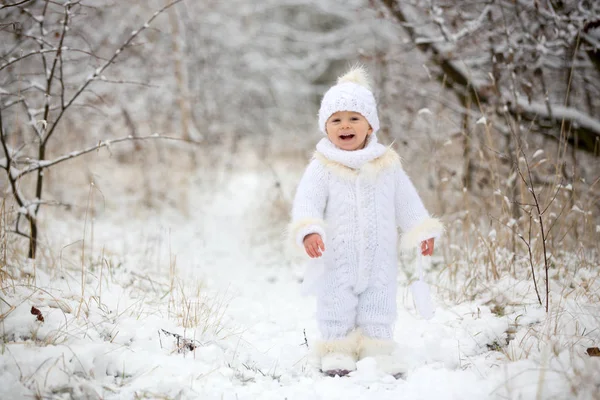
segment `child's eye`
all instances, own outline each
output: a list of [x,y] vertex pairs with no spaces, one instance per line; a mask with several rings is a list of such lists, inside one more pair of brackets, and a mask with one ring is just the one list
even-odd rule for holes
[[357,117],[352,117],[351,120],[353,121],[357,121],[360,119]]
[[340,119],[334,119],[330,121],[333,123],[341,122],[340,121]]

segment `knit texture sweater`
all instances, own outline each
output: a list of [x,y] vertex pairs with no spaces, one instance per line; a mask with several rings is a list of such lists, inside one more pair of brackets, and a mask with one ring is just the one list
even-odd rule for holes
[[316,151],[298,186],[293,205],[290,232],[298,246],[303,247],[304,236],[316,232],[323,238],[326,249],[324,256],[325,267],[332,263],[337,265],[356,264],[358,268],[354,290],[358,294],[368,286],[375,268],[396,268],[398,228],[402,229],[401,249],[415,248],[421,241],[442,235],[443,227],[439,220],[431,217],[425,208],[412,182],[402,168],[399,156],[395,151],[378,143],[376,135],[371,134],[364,149],[349,151],[339,149],[327,138],[323,138],[317,145]]

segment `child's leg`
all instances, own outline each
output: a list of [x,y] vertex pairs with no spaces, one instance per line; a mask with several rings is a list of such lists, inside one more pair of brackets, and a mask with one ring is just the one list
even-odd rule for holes
[[396,353],[397,346],[393,339],[393,329],[396,316],[396,280],[394,279],[384,285],[368,287],[360,296],[357,311],[357,324],[364,335],[360,342],[359,359],[372,356],[381,370],[398,378],[406,371],[405,365],[399,359]]
[[391,282],[376,286],[370,286],[359,296],[357,310],[356,323],[361,329],[364,335],[371,338],[384,339],[393,339],[393,329],[397,314],[396,299],[396,283],[395,279]]
[[325,277],[317,298],[317,319],[323,340],[317,343],[315,349],[320,361],[320,367],[322,371],[330,375],[344,375],[356,369],[356,362],[358,358],[360,335],[355,331],[357,298],[352,289],[347,279],[340,279],[332,273]]
[[344,337],[355,328],[356,322],[356,308],[359,300],[350,287],[343,286],[334,287],[321,291],[317,299],[317,317],[319,327],[323,340],[339,339]]

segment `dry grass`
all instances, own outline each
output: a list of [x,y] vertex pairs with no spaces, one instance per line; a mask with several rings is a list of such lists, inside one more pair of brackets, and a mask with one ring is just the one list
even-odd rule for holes
[[208,334],[219,336],[224,328],[223,319],[227,310],[227,300],[226,295],[216,296],[211,297],[203,287],[202,282],[192,285],[189,290],[183,280],[177,279],[173,291],[169,292],[169,309],[168,311],[169,319],[175,319],[178,325],[184,328],[184,331],[191,329],[197,334],[203,335]]
[[[585,353],[586,347],[599,346],[600,338],[596,327],[600,325],[598,306],[600,302],[600,241],[598,227],[600,223],[598,178],[589,167],[598,164],[597,160],[585,154],[578,154],[577,158],[566,158],[559,144],[538,139],[528,132],[523,133],[528,139],[516,150],[494,128],[498,122],[489,119],[485,125],[473,126],[470,134],[456,139],[449,145],[440,143],[433,165],[433,174],[439,184],[434,191],[437,201],[433,210],[441,213],[447,227],[447,234],[438,247],[440,255],[429,278],[436,284],[438,296],[450,307],[463,302],[473,302],[488,306],[494,314],[511,321],[505,340],[501,340],[491,349],[502,353],[508,362],[532,360],[539,370],[536,393],[543,398],[546,387],[544,371],[560,374],[569,384],[573,398],[597,398],[597,363]],[[470,140],[472,159],[470,175],[471,187],[463,188],[466,170],[452,167],[462,164],[464,140]],[[525,317],[545,303],[546,281],[549,289],[549,309],[537,320]],[[519,391],[507,377],[506,390]],[[541,216],[535,206],[536,199],[542,211]],[[540,218],[546,228],[542,237]],[[540,298],[535,294],[536,285]]]
[[[169,298],[168,307],[165,311],[165,317],[176,321],[182,327],[203,333],[220,331],[220,324],[226,309],[226,300],[213,298],[203,290],[202,283],[189,285],[186,278],[178,275],[175,259],[166,248],[164,234],[140,238],[139,249],[129,249],[144,255],[140,261],[152,270],[152,274],[141,276],[134,270],[123,273],[123,255],[108,249],[96,236],[96,220],[115,207],[131,208],[134,214],[141,206],[160,212],[161,208],[175,208],[184,214],[189,211],[187,194],[192,174],[188,173],[192,162],[189,157],[177,157],[181,149],[150,145],[145,150],[132,148],[138,153],[120,153],[117,149],[77,159],[52,169],[47,177],[45,197],[69,206],[43,210],[39,223],[42,232],[36,260],[28,260],[26,256],[26,240],[8,232],[14,225],[16,214],[9,198],[2,199],[0,211],[0,286],[4,297],[9,287],[21,287],[30,291],[29,296],[12,290],[8,297],[21,303],[35,297],[34,293],[45,292],[56,304],[63,303],[63,307],[72,310],[76,319],[85,320],[92,311],[106,309],[102,295],[117,286],[133,293],[147,292],[147,301],[127,311],[139,316],[160,313],[160,298]],[[71,231],[67,235],[75,238],[71,243],[58,247],[56,237],[64,234],[53,225],[53,220],[64,216],[80,224],[81,234]],[[50,276],[65,279],[68,285],[69,299],[54,287],[41,287],[36,283],[37,267]],[[168,158],[171,164],[169,168],[155,168],[151,165],[163,163]],[[168,253],[169,259],[165,266],[164,255]],[[72,284],[78,280],[77,288]],[[157,301],[151,299],[157,295]],[[2,321],[9,315],[3,315]]]
[[[162,273],[140,275],[135,272],[125,271],[119,260],[119,255],[108,252],[91,240],[91,231],[86,231],[86,240],[80,240],[77,245],[61,252],[62,265],[44,265],[49,259],[40,260],[36,272],[37,278],[27,275],[3,281],[0,292],[0,333],[1,339],[0,354],[10,357],[12,345],[24,344],[42,347],[49,346],[58,346],[70,360],[78,357],[79,351],[70,349],[71,343],[79,343],[93,332],[100,334],[107,343],[107,353],[116,347],[108,345],[119,339],[120,325],[129,326],[133,320],[143,324],[146,316],[158,316],[164,318],[166,326],[172,324],[181,328],[182,336],[195,341],[217,338],[223,328],[223,318],[227,308],[226,296],[215,297],[203,290],[202,282],[192,283],[185,277],[179,275],[174,261],[170,264],[161,266]],[[32,394],[41,398],[51,393],[60,394],[73,392],[76,388],[70,385],[60,386],[46,380],[47,375],[67,373],[70,369],[61,370],[63,363],[62,357],[51,357],[35,368],[31,373],[21,374],[20,380],[24,386],[32,389]],[[26,334],[10,335],[7,331],[7,324],[14,326],[15,321],[10,321],[12,313],[27,310],[32,306],[41,309],[46,321],[32,325]],[[105,302],[105,293],[129,299],[124,306],[114,306],[114,301]],[[122,376],[115,378],[115,384],[126,384],[136,377],[126,375],[123,365]],[[22,368],[31,371],[31,365],[25,359],[14,359],[15,365],[24,364]],[[78,375],[82,380],[95,380],[93,376]],[[149,392],[140,396],[150,396]]]

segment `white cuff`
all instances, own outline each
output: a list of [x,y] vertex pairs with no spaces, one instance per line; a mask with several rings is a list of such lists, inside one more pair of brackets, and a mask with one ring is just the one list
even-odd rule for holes
[[306,236],[310,234],[315,233],[319,234],[325,243],[325,225],[323,220],[318,219],[306,218],[308,219],[303,219],[293,222],[289,227],[289,235],[291,240],[298,246],[304,248],[303,241]]
[[429,217],[407,232],[403,233],[400,246],[402,250],[406,250],[418,247],[421,242],[428,239],[440,237],[444,231],[443,225],[439,219]]

